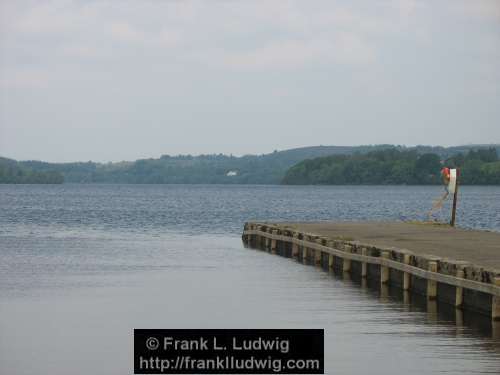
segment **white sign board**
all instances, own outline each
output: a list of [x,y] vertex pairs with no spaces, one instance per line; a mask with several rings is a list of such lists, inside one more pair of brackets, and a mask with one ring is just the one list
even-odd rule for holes
[[450,179],[448,185],[448,189],[447,189],[450,194],[454,194],[456,190],[457,178],[457,169],[450,169]]

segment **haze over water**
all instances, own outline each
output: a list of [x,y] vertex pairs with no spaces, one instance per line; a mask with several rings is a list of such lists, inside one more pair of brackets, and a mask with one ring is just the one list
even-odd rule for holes
[[[287,186],[71,185],[0,185],[0,374],[132,374],[133,328],[325,328],[325,374],[368,374],[500,373],[500,340],[492,335],[488,318],[468,317],[461,327],[442,305],[438,306],[438,313],[427,311],[416,296],[412,305],[404,304],[397,289],[388,295],[291,260],[244,248],[240,238],[244,222],[250,220],[422,220],[433,202],[442,192],[441,187],[391,186],[292,187]],[[462,227],[500,231],[500,187],[464,187],[460,191],[458,225]],[[446,220],[450,211],[447,205],[437,219]]]

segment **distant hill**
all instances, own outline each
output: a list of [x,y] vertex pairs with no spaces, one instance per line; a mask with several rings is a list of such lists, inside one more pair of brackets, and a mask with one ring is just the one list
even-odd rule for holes
[[[298,148],[274,152],[261,155],[248,155],[237,157],[230,155],[217,154],[192,156],[193,155],[180,155],[174,156],[164,155],[159,158],[142,159],[131,162],[105,163],[84,162],[64,163],[50,163],[39,161],[22,161],[16,163],[27,170],[45,173],[50,172],[60,173],[64,177],[64,181],[70,183],[138,183],[161,184],[173,183],[184,184],[279,184],[290,167],[304,160],[333,155],[340,155],[363,154],[374,151],[395,148],[399,150],[413,150],[418,153],[433,152],[444,158],[464,150],[486,148],[486,145],[463,146],[448,148],[443,147],[421,146],[410,148],[387,145],[343,146],[318,146]],[[500,150],[500,145],[493,146]]]
[[469,145],[464,145],[447,147],[439,146],[431,146],[419,145],[415,147],[407,148],[404,147],[399,149],[408,149],[410,150],[415,149],[419,154],[432,153],[439,155],[442,160],[446,159],[458,154],[466,154],[472,150],[483,150],[492,148],[496,150],[500,156],[500,144],[471,144]]

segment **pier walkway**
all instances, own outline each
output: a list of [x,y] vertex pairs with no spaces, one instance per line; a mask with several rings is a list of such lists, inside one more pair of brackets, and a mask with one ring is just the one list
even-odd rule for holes
[[500,320],[500,233],[484,231],[460,229],[432,223],[382,222],[285,222],[278,223],[260,222],[250,222],[245,224],[242,239],[247,246],[268,251],[272,253],[293,258],[338,272],[347,273],[363,279],[379,280],[382,286],[394,285],[406,292],[418,293],[427,296],[428,300],[439,300],[453,305],[458,309],[467,309],[490,315],[493,320]]
[[333,238],[349,238],[353,240],[372,244],[376,246],[402,248],[407,249],[417,254],[427,254],[435,256],[469,262],[482,267],[500,270],[500,233],[495,232],[459,229],[450,226],[430,223],[380,222],[319,222],[315,223],[284,223],[280,224],[301,232],[312,233]]

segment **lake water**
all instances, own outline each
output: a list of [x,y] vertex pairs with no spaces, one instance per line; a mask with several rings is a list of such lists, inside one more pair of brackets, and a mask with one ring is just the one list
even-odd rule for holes
[[[411,305],[405,304],[397,290],[385,294],[288,259],[244,248],[241,241],[242,226],[246,220],[404,220],[423,219],[433,200],[443,193],[440,187],[351,187],[218,186],[131,185],[50,185],[0,185],[0,374],[129,374],[133,372],[133,328],[325,328],[325,374],[468,374],[500,372],[500,340],[487,319],[468,317],[463,325],[444,307],[429,310],[416,298]],[[500,231],[500,187],[462,187],[457,221],[459,226]],[[438,218],[445,221],[449,214],[449,202]]]

